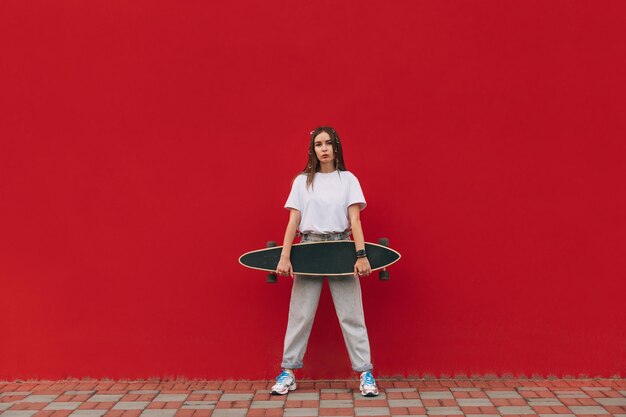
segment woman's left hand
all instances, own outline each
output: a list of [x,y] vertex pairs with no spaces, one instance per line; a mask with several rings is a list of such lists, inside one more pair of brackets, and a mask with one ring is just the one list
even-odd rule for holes
[[371,267],[367,258],[368,257],[363,257],[361,258],[357,258],[356,264],[355,265],[354,272],[355,276],[369,276],[371,273]]

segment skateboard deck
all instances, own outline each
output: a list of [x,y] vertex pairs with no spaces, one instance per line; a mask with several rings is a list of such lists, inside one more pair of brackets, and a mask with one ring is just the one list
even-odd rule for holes
[[[331,241],[300,243],[292,246],[290,258],[294,274],[313,276],[319,275],[328,276],[353,275],[356,258],[355,241],[347,240],[340,241]],[[277,246],[245,253],[239,259],[240,264],[248,268],[266,271],[275,272],[280,258],[282,246]],[[383,269],[399,260],[401,256],[398,252],[383,245],[366,242],[365,248],[372,272]]]

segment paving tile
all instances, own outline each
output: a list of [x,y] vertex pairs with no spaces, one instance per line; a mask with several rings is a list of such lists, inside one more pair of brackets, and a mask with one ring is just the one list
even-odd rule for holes
[[34,395],[30,395],[23,399],[15,402],[32,403],[45,403],[54,401],[59,395],[56,394],[52,395],[38,395],[32,394]]
[[217,401],[186,401],[182,404],[181,409],[214,409],[217,403]]
[[27,391],[9,391],[11,392],[6,392],[0,393],[0,398],[8,396],[27,396],[31,394],[31,392]]
[[607,410],[602,407],[598,406],[570,406],[568,407],[574,414],[578,415],[583,414],[609,414]]
[[142,410],[144,411],[140,414],[140,417],[174,417],[178,410],[176,409],[150,409],[146,410]]
[[537,392],[548,391],[550,390],[546,387],[517,387],[518,391],[532,391]]
[[149,402],[141,401],[120,401],[115,404],[111,409],[114,410],[142,410],[146,408],[148,406]]
[[147,395],[150,394],[158,394],[161,392],[157,390],[131,390],[130,392],[129,390],[129,394]]
[[499,416],[496,414],[465,414],[465,417],[494,417]]
[[36,412],[37,414],[38,410],[12,410],[8,411],[5,411],[1,413],[2,417],[32,417]]
[[298,401],[313,400],[319,400],[319,392],[305,393],[304,393],[291,392],[287,394],[287,400],[290,401],[294,400]]
[[[543,414],[539,413],[541,414],[537,414],[541,417],[577,417],[573,414]],[[493,415],[492,417],[494,417]]]
[[122,394],[96,394],[91,397],[86,401],[91,402],[116,402],[120,400],[123,396]]
[[82,403],[83,402],[52,402],[47,405],[47,406],[42,409],[45,410],[74,410],[79,407]]
[[320,408],[352,408],[354,404],[352,400],[321,400],[320,403]]
[[319,414],[319,410],[316,408],[285,408],[284,410],[283,417],[317,417]]
[[581,389],[587,391],[609,391],[613,389],[610,387],[604,387],[588,386],[585,386],[581,387]]
[[454,399],[452,392],[448,391],[423,391],[425,392],[420,392],[420,398],[423,399]]
[[158,394],[153,401],[154,402],[181,402],[186,400],[188,396],[188,394]]
[[590,398],[589,395],[582,391],[578,390],[570,390],[566,391],[554,391],[554,394],[559,398]]
[[234,409],[216,409],[212,411],[211,417],[245,417],[248,411],[248,409],[244,408],[238,408]]
[[220,394],[220,395],[224,392],[221,390],[196,390],[192,391],[192,394],[202,394],[206,395],[211,394]]
[[556,398],[530,398],[532,399],[527,399],[528,404],[531,406],[563,406],[564,404]]
[[322,394],[323,393],[349,393],[353,391],[352,389],[325,389],[325,388],[320,390]]
[[264,409],[277,408],[283,408],[285,402],[284,401],[272,400],[268,400],[266,401],[252,401],[250,408],[253,409],[260,408]]
[[471,387],[451,387],[450,390],[454,392],[471,392],[482,391],[482,389],[481,388]]
[[253,399],[254,395],[253,393],[226,393],[221,395],[220,400],[221,401],[250,401]]
[[502,415],[507,415],[514,414],[512,415],[532,414],[536,414],[532,408],[528,406],[499,406],[501,407],[497,407],[497,409],[500,413]]
[[88,410],[85,409],[81,410],[77,410],[70,414],[69,417],[101,417],[106,413],[108,412],[108,409],[100,409]]
[[387,407],[354,407],[355,416],[386,416],[390,415],[390,409]]
[[626,390],[619,390],[618,392],[623,395],[626,396]]
[[491,398],[505,399],[522,398],[517,391],[490,391],[488,390],[484,392]]
[[499,416],[496,414],[465,414],[465,417],[494,417]]
[[388,388],[383,391],[387,392],[415,392],[418,390],[415,388]]
[[389,399],[388,401],[389,407],[423,407],[422,401],[418,399]]
[[493,406],[493,404],[489,399],[485,398],[468,398],[470,399],[462,398],[458,398],[457,401],[458,405],[464,407],[478,407]]
[[67,395],[90,395],[95,394],[96,391],[90,390],[72,390],[68,391],[65,391],[64,394]]
[[463,413],[459,407],[426,407],[427,413],[429,415],[463,415]]
[[595,398],[595,401],[604,406],[626,406],[626,398],[622,397],[616,397],[614,398]]
[[12,401],[13,402],[0,402],[0,413],[1,415],[2,411],[6,410],[11,407],[16,403]]

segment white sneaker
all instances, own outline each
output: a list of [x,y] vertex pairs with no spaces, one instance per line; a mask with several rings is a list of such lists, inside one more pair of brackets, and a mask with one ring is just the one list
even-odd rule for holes
[[277,383],[271,387],[271,394],[276,395],[282,395],[286,394],[290,391],[295,390],[297,387],[294,374],[288,371],[284,370],[276,379]]
[[379,395],[379,392],[376,383],[372,374],[369,370],[361,373],[360,380],[360,390],[362,395],[367,397],[371,397]]

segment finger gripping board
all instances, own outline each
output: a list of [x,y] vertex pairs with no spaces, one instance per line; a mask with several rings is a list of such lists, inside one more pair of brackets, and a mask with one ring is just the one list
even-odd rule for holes
[[[323,275],[327,276],[340,275],[353,275],[356,258],[355,242],[348,240],[336,241],[303,243],[292,245],[290,258],[294,274],[309,275]],[[248,252],[239,257],[239,262],[244,266],[254,269],[269,271],[275,271],[279,262],[282,246]],[[366,242],[365,247],[368,260],[373,271],[384,268],[400,260],[400,255],[397,251],[381,245]]]

